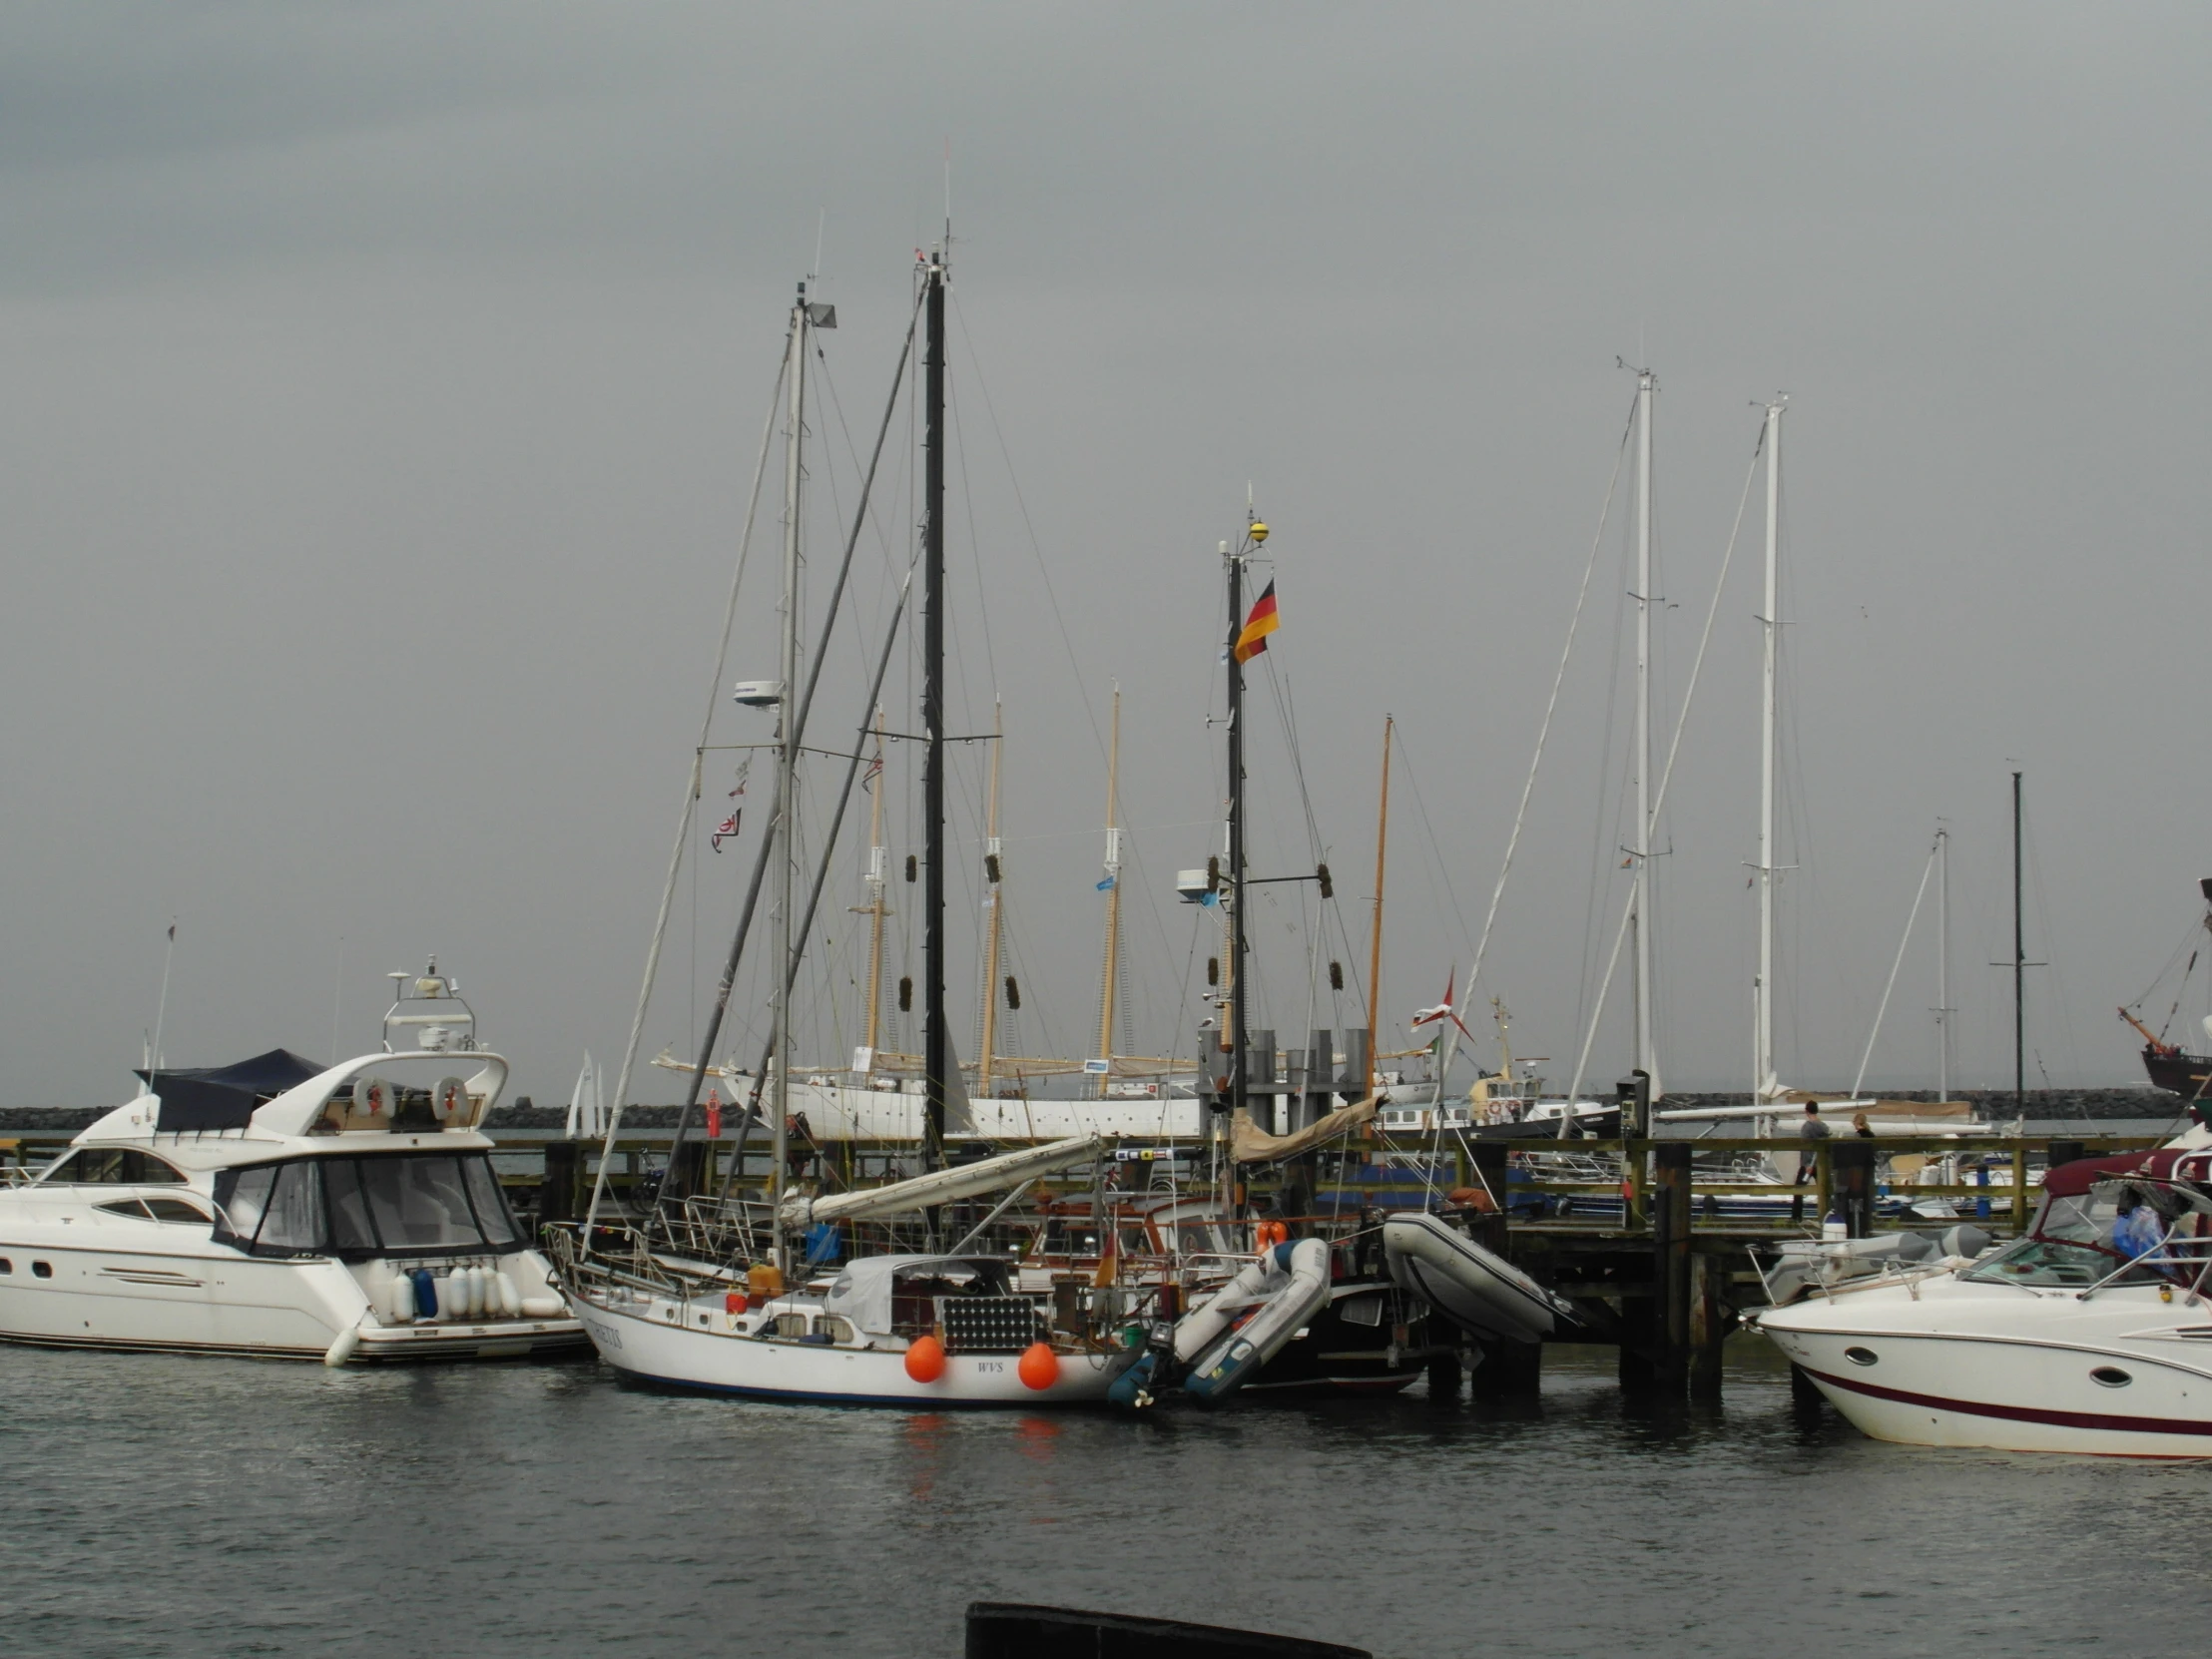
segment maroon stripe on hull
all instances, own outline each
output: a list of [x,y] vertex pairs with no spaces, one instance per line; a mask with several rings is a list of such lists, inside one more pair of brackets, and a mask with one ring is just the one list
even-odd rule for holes
[[1851,1391],[1899,1403],[2001,1419],[2113,1432],[2156,1433],[2212,1437],[2212,1420],[2180,1419],[2059,1410],[1964,1400],[1888,1387],[1852,1378],[1834,1376],[1805,1368],[1817,1381]]

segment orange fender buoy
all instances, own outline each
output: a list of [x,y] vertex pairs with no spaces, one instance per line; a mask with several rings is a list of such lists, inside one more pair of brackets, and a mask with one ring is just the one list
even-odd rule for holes
[[910,1379],[921,1383],[933,1382],[943,1376],[946,1366],[946,1357],[941,1343],[934,1336],[924,1336],[917,1339],[909,1346],[904,1358],[904,1370]]
[[1041,1341],[1033,1344],[1023,1352],[1017,1367],[1017,1375],[1024,1385],[1032,1390],[1043,1391],[1053,1386],[1059,1379],[1060,1365],[1058,1357],[1047,1343]]

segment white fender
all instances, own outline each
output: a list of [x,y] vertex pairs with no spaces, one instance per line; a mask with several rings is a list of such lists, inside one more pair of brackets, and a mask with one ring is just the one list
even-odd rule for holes
[[520,1316],[532,1320],[554,1319],[565,1317],[568,1311],[565,1303],[558,1297],[527,1297],[520,1300]]
[[333,1369],[342,1368],[350,1361],[358,1347],[360,1339],[358,1327],[349,1327],[337,1335],[325,1352],[322,1364]]
[[521,1298],[512,1280],[503,1272],[495,1272],[494,1276],[498,1302],[498,1313],[502,1318],[512,1319],[518,1317],[521,1311]]
[[393,1325],[411,1325],[415,1316],[414,1286],[405,1271],[397,1273],[387,1288],[384,1312]]

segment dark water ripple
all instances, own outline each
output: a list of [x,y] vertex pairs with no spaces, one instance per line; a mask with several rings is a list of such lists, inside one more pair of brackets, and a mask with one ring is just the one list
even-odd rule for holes
[[1295,1631],[1398,1656],[1640,1654],[1756,1659],[1846,1650],[1886,1656],[2189,1651],[2204,1616],[2195,1520],[2212,1467],[1900,1449],[1795,1416],[1782,1376],[1753,1348],[1733,1365],[1722,1409],[1626,1406],[1601,1356],[1554,1363],[1540,1407],[1393,1403],[1111,1418],[897,1413],[743,1404],[625,1390],[591,1365],[330,1373],[318,1367],[0,1350],[0,1459],[9,1499],[0,1531],[0,1652],[91,1656],[702,1654],[956,1655],[961,1606],[976,1598],[1051,1600]]

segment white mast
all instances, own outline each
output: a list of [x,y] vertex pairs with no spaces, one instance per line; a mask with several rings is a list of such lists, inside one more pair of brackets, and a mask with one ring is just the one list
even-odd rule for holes
[[1938,960],[1938,1004],[1936,1011],[1938,1040],[1938,1100],[1949,1100],[1949,1064],[1950,1060],[1948,1015],[1952,1011],[1948,1003],[1947,976],[1947,829],[1939,827],[1936,833],[1938,880],[1937,954]]
[[[772,830],[777,840],[772,963],[773,1088],[771,1093],[772,1135],[772,1202],[781,1206],[788,1159],[786,1146],[791,1066],[789,989],[792,946],[794,884],[792,824],[796,803],[795,703],[799,664],[798,618],[804,398],[810,311],[804,281],[793,309],[788,370],[789,398],[786,434],[787,460],[784,510],[785,558],[780,618],[783,629],[778,731],[776,808]],[[777,1266],[786,1267],[784,1243],[779,1229],[775,1252]]]
[[1754,1105],[1774,1099],[1779,1091],[1773,1052],[1774,979],[1774,862],[1776,772],[1776,674],[1780,623],[1778,587],[1781,425],[1787,399],[1778,399],[1766,407],[1767,478],[1764,605],[1761,618],[1764,638],[1761,756],[1761,799],[1757,872],[1759,887],[1759,959],[1755,992]]
[[1650,919],[1650,860],[1654,835],[1651,815],[1650,653],[1651,621],[1652,400],[1656,377],[1647,369],[1638,372],[1639,457],[1637,507],[1637,569],[1636,754],[1637,800],[1633,925],[1634,936],[1633,987],[1636,1068],[1648,1073],[1652,1097],[1661,1094],[1653,1036]]

